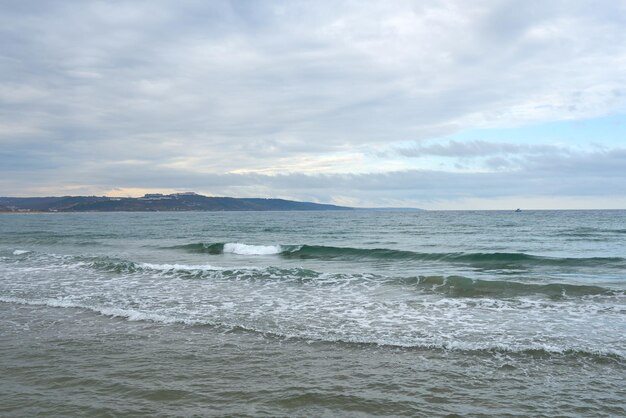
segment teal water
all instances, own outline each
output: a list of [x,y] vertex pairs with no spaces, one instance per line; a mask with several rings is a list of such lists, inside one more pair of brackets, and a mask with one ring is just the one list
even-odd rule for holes
[[288,212],[9,214],[0,217],[0,416],[136,415],[153,416],[355,416],[378,415],[431,416],[626,416],[626,211],[529,211],[515,212]]

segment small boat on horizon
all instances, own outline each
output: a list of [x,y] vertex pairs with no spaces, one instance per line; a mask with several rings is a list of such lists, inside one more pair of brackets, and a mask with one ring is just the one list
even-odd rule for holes
[[518,208],[513,212],[521,212],[521,210],[522,209]]

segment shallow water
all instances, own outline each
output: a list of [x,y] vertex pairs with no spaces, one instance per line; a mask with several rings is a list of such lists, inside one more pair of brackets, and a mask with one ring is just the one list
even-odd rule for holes
[[0,414],[5,415],[183,415],[309,416],[313,415],[510,416],[615,416],[626,415],[624,381],[626,374],[626,211],[426,212],[113,213],[0,215],[0,309],[4,319],[0,328]]

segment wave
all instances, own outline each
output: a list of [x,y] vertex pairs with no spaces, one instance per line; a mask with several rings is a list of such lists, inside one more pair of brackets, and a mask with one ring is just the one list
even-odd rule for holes
[[224,243],[214,243],[210,244],[204,243],[193,243],[191,244],[180,245],[169,247],[164,247],[164,249],[168,249],[181,250],[191,253],[203,253],[216,255],[218,254],[222,254],[224,249]]
[[197,243],[171,247],[167,248],[181,249],[193,253],[204,253],[216,255],[219,254],[229,253],[241,255],[265,255],[280,254],[283,250],[280,245],[252,245],[240,243],[212,243],[208,244],[202,243]]
[[554,300],[576,297],[595,296],[626,296],[626,291],[607,288],[601,286],[563,283],[531,283],[507,280],[483,280],[460,276],[432,276],[392,277],[370,274],[323,273],[314,270],[301,268],[257,267],[253,266],[225,268],[208,264],[198,265],[138,263],[130,261],[120,261],[103,258],[85,264],[91,268],[116,273],[139,273],[143,272],[163,274],[167,276],[185,278],[214,278],[276,281],[315,282],[326,286],[331,285],[343,286],[350,282],[355,285],[362,284],[373,285],[404,286],[428,293],[440,294],[453,298],[511,298],[534,295],[544,296]]
[[295,248],[288,248],[280,254],[285,257],[305,259],[310,258],[355,260],[356,259],[407,260],[441,262],[468,264],[478,267],[503,268],[534,266],[607,266],[626,267],[626,259],[618,257],[566,258],[549,257],[518,253],[497,252],[489,253],[470,253],[460,252],[438,253],[430,253],[388,249],[371,249],[340,247],[316,246],[303,245]]
[[605,237],[608,235],[615,235],[626,234],[626,229],[622,228],[612,229],[601,228],[583,227],[579,227],[558,232],[556,235],[566,237],[570,236],[575,237]]
[[275,245],[269,246],[234,243],[195,243],[166,248],[181,250],[194,253],[205,253],[215,255],[226,253],[245,255],[269,255],[273,254],[290,259],[311,259],[349,261],[368,260],[386,260],[439,262],[443,263],[464,264],[478,268],[497,269],[525,268],[535,266],[582,267],[597,267],[626,268],[626,258],[616,257],[563,258],[534,255],[523,253],[498,252],[488,253],[479,252],[475,253],[457,252],[438,253],[420,252],[381,248],[359,248],[313,245]]
[[63,299],[43,299],[29,300],[21,298],[0,296],[0,302],[36,306],[44,306],[56,308],[66,308],[85,309],[106,316],[123,318],[132,321],[148,321],[166,323],[172,323],[181,322],[174,318],[163,315],[150,313],[146,313],[135,310],[115,307],[94,306]]
[[17,256],[27,254],[31,252],[32,251],[27,250],[23,250],[15,249],[12,254]]
[[228,243],[223,246],[223,252],[244,255],[264,255],[279,254],[282,250],[280,246],[276,245],[265,246],[257,245],[251,245],[239,243]]
[[474,297],[510,298],[534,295],[542,295],[554,299],[559,299],[569,297],[600,296],[613,296],[626,295],[626,291],[619,291],[598,286],[557,283],[540,284],[511,281],[473,279],[461,276],[418,276],[420,277],[402,278],[396,279],[399,283],[416,286],[424,290],[446,295],[446,296],[463,298]]
[[397,341],[387,338],[379,340],[373,340],[366,335],[359,337],[339,336],[334,333],[326,335],[304,331],[295,332],[261,329],[251,325],[227,321],[212,320],[207,318],[187,318],[124,307],[92,305],[65,299],[39,299],[29,300],[21,298],[0,296],[0,302],[33,306],[42,306],[57,308],[84,309],[103,316],[131,321],[141,321],[168,324],[180,324],[190,326],[207,326],[230,332],[250,332],[273,338],[302,340],[308,343],[312,342],[400,348],[404,349],[437,350],[492,354],[518,354],[539,357],[558,355],[577,357],[585,357],[600,361],[615,361],[620,363],[626,360],[626,356],[622,351],[608,348],[597,348],[562,346],[544,343],[524,342],[510,343],[486,342],[476,342],[455,340],[435,342],[426,340],[404,341]]
[[208,264],[197,265],[171,264],[138,263],[130,261],[119,261],[106,258],[102,258],[82,264],[87,264],[88,266],[97,270],[106,271],[116,273],[134,273],[146,271],[169,272],[200,272],[221,271],[226,269]]
[[[420,293],[442,295],[448,298],[481,298],[502,299],[529,296],[537,296],[554,300],[589,297],[614,297],[621,298],[626,296],[623,286],[606,284],[592,284],[521,280],[512,278],[508,280],[488,279],[481,279],[458,275],[389,276],[380,274],[355,272],[349,273],[318,271],[301,267],[251,266],[230,266],[226,267],[206,264],[148,263],[98,256],[79,256],[47,254],[40,260],[47,270],[54,268],[62,270],[87,269],[118,275],[146,275],[171,279],[194,279],[278,282],[329,287],[372,287],[384,286],[403,287],[407,291],[416,291]],[[36,267],[26,265],[26,269]]]
[[189,278],[200,279],[204,278],[209,279],[216,278],[256,280],[292,280],[303,282],[322,277],[325,274],[300,267],[290,268],[246,266],[236,267],[223,267],[206,264],[197,265],[173,264],[138,263],[129,261],[101,258],[91,261],[85,262],[83,261],[78,263],[96,270],[120,274],[146,273],[163,275],[169,277]]

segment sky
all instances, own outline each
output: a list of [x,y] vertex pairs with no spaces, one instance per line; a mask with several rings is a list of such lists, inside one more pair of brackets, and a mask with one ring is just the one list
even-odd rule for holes
[[218,196],[282,198],[363,207],[416,207],[428,209],[560,209],[626,208],[626,0],[456,1],[179,1],[0,0],[0,196],[98,195],[123,196],[189,191]]

